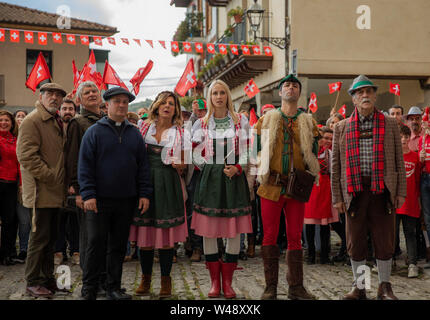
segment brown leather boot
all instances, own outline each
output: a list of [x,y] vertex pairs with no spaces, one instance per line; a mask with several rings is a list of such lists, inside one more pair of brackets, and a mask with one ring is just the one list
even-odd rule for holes
[[248,236],[247,238],[248,246],[246,254],[249,258],[254,258],[255,256],[255,237],[253,236]]
[[279,273],[279,248],[275,244],[270,246],[261,246],[261,254],[263,259],[264,265],[264,270],[266,285],[266,287],[261,297],[261,300],[275,300],[277,297],[278,271]]
[[288,298],[292,300],[312,300],[317,298],[307,292],[303,285],[303,250],[299,250],[287,250],[286,258],[288,267],[287,276],[287,281],[289,285]]
[[392,290],[391,285],[389,282],[383,282],[379,284],[377,295],[377,300],[398,300],[398,299],[394,294]]
[[171,292],[172,288],[171,281],[171,277],[169,276],[161,276],[161,288],[159,293],[159,297],[162,298],[166,298],[171,297]]
[[142,277],[141,282],[139,286],[135,291],[136,295],[141,296],[145,296],[150,295],[151,277],[153,276],[150,274],[143,274]]
[[366,294],[366,290],[364,289],[359,289],[355,283],[354,283],[352,288],[350,292],[346,294],[343,298],[343,300],[367,300]]

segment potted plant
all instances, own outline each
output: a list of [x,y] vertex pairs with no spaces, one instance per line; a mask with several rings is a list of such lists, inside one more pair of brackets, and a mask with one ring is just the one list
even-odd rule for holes
[[242,18],[244,13],[244,10],[240,7],[239,6],[235,9],[233,9],[229,10],[228,15],[229,17],[233,17],[236,23],[238,24],[242,22]]
[[225,31],[224,32],[224,36],[226,37],[230,37],[232,36],[234,31],[234,27],[232,25],[228,25]]

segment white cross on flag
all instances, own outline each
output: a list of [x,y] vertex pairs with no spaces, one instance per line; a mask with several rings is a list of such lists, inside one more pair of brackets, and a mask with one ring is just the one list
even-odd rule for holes
[[184,52],[192,52],[192,47],[190,43],[188,42],[183,42],[183,46]]
[[236,45],[232,45],[234,44],[230,45],[230,49],[231,51],[234,55],[238,55],[238,46]]
[[223,44],[220,44],[219,47],[219,52],[224,55],[228,54],[227,53],[227,45]]
[[249,98],[253,98],[256,94],[260,92],[259,88],[258,88],[253,79],[252,78],[246,86],[245,86],[244,90],[247,95]]
[[4,29],[0,29],[0,41],[3,42],[5,41],[5,31]]
[[337,91],[340,91],[342,84],[343,83],[339,81],[337,82],[328,84],[329,88],[329,93],[331,94]]
[[61,33],[52,33],[53,42],[56,43],[62,43],[62,38]]
[[273,56],[272,49],[268,46],[264,46],[263,49],[266,55],[269,56]]
[[188,62],[186,67],[178,83],[175,88],[175,90],[181,97],[185,96],[185,95],[189,89],[196,87],[197,83],[196,76],[194,70],[194,62],[191,58]]
[[52,78],[51,77],[50,72],[42,53],[43,52],[40,52],[35,64],[34,65],[25,84],[28,88],[35,92],[38,85],[41,81]]
[[109,37],[107,39],[109,44],[113,45],[117,45],[116,44],[115,38]]
[[203,53],[203,44],[198,42],[196,43],[195,44],[195,48],[197,53]]
[[249,55],[250,53],[249,46],[247,45],[242,45],[241,48],[244,55]]
[[256,55],[260,55],[261,51],[260,48],[261,47],[257,45],[253,45],[252,48],[254,54]]
[[38,43],[41,45],[47,45],[47,33],[41,32],[39,32],[38,35]]
[[317,97],[315,93],[311,93],[310,99],[308,107],[312,112],[313,113],[315,113],[316,112],[318,108],[317,103]]
[[25,31],[24,34],[25,42],[28,43],[34,43],[34,39],[33,32],[29,31]]
[[94,43],[97,45],[101,46],[103,45],[102,42],[102,38],[100,37],[93,37]]
[[392,93],[398,96],[400,96],[400,88],[399,84],[394,84],[390,82],[390,93]]
[[208,43],[207,45],[207,49],[209,53],[214,54],[215,54],[215,47],[213,43]]
[[171,44],[171,50],[174,52],[179,52],[179,46],[177,41],[172,41]]
[[338,113],[342,115],[344,119],[345,117],[346,119],[346,105],[344,104],[338,111]]
[[87,36],[80,36],[82,46],[83,45],[89,45],[89,37]]
[[20,41],[20,35],[18,30],[10,30],[10,41],[13,42],[19,43]]
[[76,45],[76,39],[75,35],[69,34],[71,35],[67,35],[66,37],[67,39],[67,43],[72,45]]

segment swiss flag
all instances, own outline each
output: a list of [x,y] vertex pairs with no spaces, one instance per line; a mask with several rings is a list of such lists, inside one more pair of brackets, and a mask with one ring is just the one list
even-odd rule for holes
[[151,70],[153,66],[153,61],[151,60],[149,60],[146,66],[139,69],[138,69],[136,73],[130,81],[130,82],[133,86],[133,90],[132,91],[134,90],[136,97],[138,94],[140,89],[140,85],[147,75]]
[[78,82],[80,74],[77,68],[76,67],[75,62],[76,61],[72,60],[73,77],[74,88],[75,87]]
[[256,122],[257,124],[258,119],[256,115],[255,110],[253,107],[250,112],[249,123],[249,125],[252,127]]
[[84,35],[85,36],[80,36],[81,44],[84,45],[89,45],[89,37]]
[[4,42],[5,40],[5,29],[0,29],[0,42]]
[[96,65],[96,61],[95,56],[93,50],[91,50],[88,62],[87,61],[87,66],[89,69],[90,75],[92,76],[97,72]]
[[34,43],[34,36],[33,32],[29,31],[24,31],[24,37],[25,43]]
[[140,46],[141,46],[141,42],[140,39],[132,39]]
[[199,42],[198,42],[196,43],[195,44],[195,49],[197,53],[203,53],[203,44]]
[[267,46],[263,46],[263,50],[266,56],[273,56],[272,50],[271,47]]
[[41,45],[47,45],[47,33],[43,32],[39,32],[38,35],[38,43]]
[[76,45],[76,39],[75,35],[70,34],[66,36],[67,40],[67,43],[71,45]]
[[183,42],[183,46],[184,52],[192,52],[192,47],[190,42]]
[[257,45],[253,45],[252,48],[254,54],[256,55],[260,55],[261,53],[261,51],[260,46]]
[[208,43],[207,46],[207,51],[212,54],[213,54],[217,53],[215,51],[215,45],[212,43]]
[[128,90],[127,86],[124,83],[120,78],[113,68],[110,65],[106,59],[105,64],[105,65],[103,77],[103,81],[105,84],[109,84],[116,85],[123,87],[123,88]]
[[179,45],[177,41],[172,41],[171,44],[171,50],[174,52],[179,52]]
[[239,54],[238,45],[232,44],[231,46],[230,44],[230,48],[231,52],[235,55],[238,55]]
[[248,45],[242,45],[241,48],[244,55],[250,55],[250,50]]
[[20,41],[20,34],[18,30],[10,30],[10,41],[12,42],[19,43]]
[[167,49],[166,46],[165,41],[163,41],[159,40],[160,45],[165,49]]
[[389,87],[390,85],[390,90],[389,92],[394,94],[398,96],[400,96],[400,85],[398,84],[394,84],[390,82]]
[[153,49],[153,41],[151,40],[144,40],[150,45]]
[[227,53],[227,45],[225,44],[220,44],[219,47],[219,52],[224,55],[228,54]]
[[62,43],[62,37],[61,33],[52,33],[53,42],[56,43]]
[[107,39],[109,44],[113,45],[117,45],[116,44],[115,38],[109,37]]
[[246,86],[245,86],[244,90],[248,97],[251,98],[255,96],[256,94],[260,92],[259,88],[258,88],[253,79],[252,78]]
[[337,91],[340,91],[342,84],[343,83],[339,81],[339,82],[332,83],[328,84],[329,88],[329,93],[331,94]]
[[126,38],[121,38],[122,42],[128,45],[129,45],[129,40]]
[[344,119],[345,117],[346,119],[346,105],[344,104],[338,111],[338,113],[342,115]]
[[315,93],[311,93],[310,99],[308,107],[312,112],[313,113],[315,113],[316,112],[318,108],[317,103],[317,97]]
[[196,87],[197,84],[196,75],[194,71],[194,62],[191,58],[188,62],[186,67],[178,83],[175,88],[175,90],[181,97],[185,96],[185,95],[189,89]]
[[102,40],[102,38],[100,37],[93,37],[94,43],[97,45],[101,46],[103,45]]
[[51,77],[50,72],[42,53],[43,52],[40,52],[35,64],[32,69],[26,82],[25,85],[34,92],[35,92],[38,85],[41,81],[52,78]]

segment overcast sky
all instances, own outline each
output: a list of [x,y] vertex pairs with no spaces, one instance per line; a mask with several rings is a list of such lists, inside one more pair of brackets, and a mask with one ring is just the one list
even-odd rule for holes
[[[110,63],[126,84],[131,87],[128,81],[140,67],[144,67],[150,59],[154,61],[153,69],[143,82],[143,86],[136,101],[141,101],[147,98],[152,98],[159,92],[163,90],[173,90],[186,65],[186,58],[184,54],[173,58],[170,52],[170,46],[167,44],[167,50],[159,45],[158,40],[171,40],[179,24],[185,17],[185,8],[178,8],[170,5],[170,0],[65,0],[58,1],[53,0],[2,0],[6,2],[53,13],[56,13],[59,6],[66,5],[70,7],[71,17],[96,22],[114,27],[120,32],[114,36],[117,46],[109,45],[105,39],[102,47],[93,44],[90,48],[110,50]],[[154,46],[153,50],[143,39],[154,40]],[[129,38],[130,42],[129,46],[123,43],[119,38]],[[132,39],[135,38],[141,39],[142,47],[139,47]],[[77,66],[80,70],[83,66]]]

